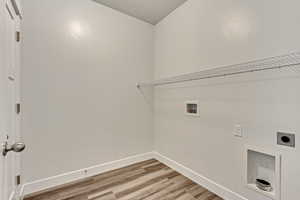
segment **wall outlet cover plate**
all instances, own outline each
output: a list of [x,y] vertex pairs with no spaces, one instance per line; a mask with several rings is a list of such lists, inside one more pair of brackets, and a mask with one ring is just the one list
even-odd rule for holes
[[295,147],[295,134],[280,132],[278,132],[277,135],[277,144],[279,145],[291,147]]
[[243,129],[241,125],[235,125],[234,130],[234,136],[239,137],[243,137]]

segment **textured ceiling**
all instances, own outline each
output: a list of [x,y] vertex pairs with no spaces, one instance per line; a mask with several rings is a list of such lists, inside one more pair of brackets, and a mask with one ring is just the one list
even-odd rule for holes
[[126,14],[137,18],[155,25],[175,9],[188,0],[94,0],[94,1],[122,12]]

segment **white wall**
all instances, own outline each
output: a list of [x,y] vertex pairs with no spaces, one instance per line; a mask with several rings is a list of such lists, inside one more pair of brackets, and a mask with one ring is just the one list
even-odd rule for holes
[[32,0],[23,2],[24,19],[23,24],[22,73],[22,97],[23,111],[22,130],[27,149],[24,155],[23,163],[25,182],[36,180],[110,161],[116,160],[133,155],[147,152],[153,149],[152,120],[152,115],[150,107],[135,87],[136,82],[143,80],[151,80],[153,73],[153,26],[100,5],[88,0],[53,0],[49,1]]
[[[155,42],[152,26],[87,0],[44,1],[32,0],[23,2],[24,18],[23,26],[22,95],[23,112],[22,129],[25,141],[28,147],[24,155],[23,167],[26,183],[35,180],[149,151],[153,148],[152,122],[151,111],[147,100],[134,88],[137,81],[151,80],[153,72],[153,43],[155,43],[155,78],[165,77],[197,71],[209,67],[237,63],[254,59],[283,54],[292,51],[299,51],[299,4],[298,0],[284,1],[244,1],[190,0],[155,27]],[[155,94],[155,150],[251,200],[268,200],[243,187],[242,152],[245,144],[264,147],[280,151],[283,155],[282,200],[296,199],[299,195],[300,162],[298,162],[299,148],[294,149],[277,147],[275,135],[277,131],[293,132],[299,135],[300,86],[299,70],[282,70],[206,80],[157,88]],[[197,99],[200,103],[200,118],[186,117],[183,113],[183,101]],[[244,138],[235,138],[232,133],[234,124],[241,124],[244,129]]]
[[[155,149],[159,152],[239,194],[251,200],[264,200],[268,199],[245,188],[243,184],[244,170],[242,160],[242,153],[246,144],[265,148],[281,152],[283,156],[282,165],[282,200],[298,199],[300,184],[298,180],[300,173],[299,148],[293,149],[276,146],[276,131],[283,131],[296,133],[297,138],[296,145],[300,142],[299,136],[300,128],[299,122],[300,114],[300,69],[255,73],[236,76],[198,81],[184,84],[176,84],[157,88],[155,94]],[[299,24],[300,14],[298,10],[300,4],[298,0],[282,1],[278,0],[274,1],[262,0],[245,1],[229,0],[224,1],[212,0],[190,0],[183,5],[156,26],[155,41],[155,79],[193,72],[207,68],[236,63],[300,50],[299,43],[300,28]],[[184,104],[185,100],[200,100],[200,118],[192,118],[184,115]],[[233,128],[235,124],[241,124],[244,129],[244,138],[233,137]]]

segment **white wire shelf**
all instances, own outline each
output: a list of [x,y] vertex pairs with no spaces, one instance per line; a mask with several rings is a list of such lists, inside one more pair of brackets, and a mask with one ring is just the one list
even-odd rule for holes
[[262,71],[269,70],[284,68],[300,65],[300,52],[295,52],[297,53],[292,53],[284,55],[272,57],[267,58],[248,62],[215,68],[187,74],[166,78],[149,82],[144,82],[136,84],[138,88],[149,86],[157,86],[170,84],[191,81],[205,79],[218,77],[229,76],[246,73]]

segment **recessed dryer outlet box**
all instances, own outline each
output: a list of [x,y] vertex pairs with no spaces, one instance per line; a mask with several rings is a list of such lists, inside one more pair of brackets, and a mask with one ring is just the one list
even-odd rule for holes
[[293,134],[287,133],[279,132],[277,134],[277,144],[280,145],[291,147],[295,147],[295,134]]

